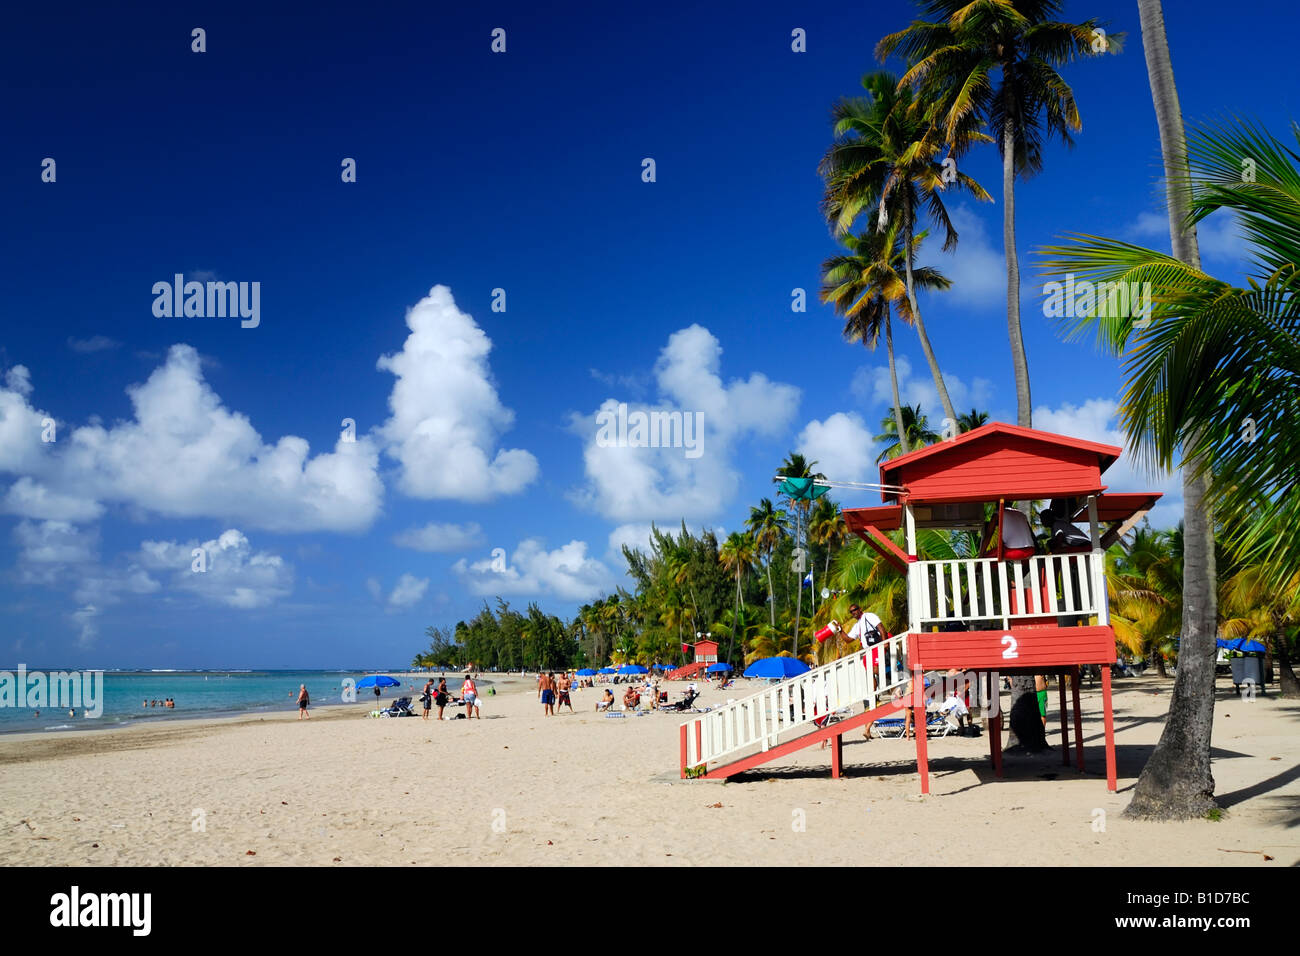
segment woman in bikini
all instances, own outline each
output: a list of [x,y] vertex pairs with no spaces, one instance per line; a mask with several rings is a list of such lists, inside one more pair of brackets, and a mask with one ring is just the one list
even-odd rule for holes
[[444,720],[443,713],[449,697],[445,676],[438,683],[434,699],[438,710],[438,720]]

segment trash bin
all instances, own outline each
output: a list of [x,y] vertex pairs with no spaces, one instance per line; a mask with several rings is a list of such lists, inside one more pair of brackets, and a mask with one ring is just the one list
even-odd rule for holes
[[1234,657],[1231,661],[1232,676],[1234,687],[1239,689],[1242,684],[1253,683],[1259,688],[1263,688],[1263,661],[1261,657],[1254,655]]

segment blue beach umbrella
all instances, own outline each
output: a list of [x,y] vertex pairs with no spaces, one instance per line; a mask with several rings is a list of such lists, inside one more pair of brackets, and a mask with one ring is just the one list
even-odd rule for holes
[[354,685],[356,688],[381,687],[387,687],[400,686],[400,681],[386,675],[369,675],[361,679]]
[[809,666],[792,657],[770,657],[753,662],[744,672],[743,676],[749,678],[783,679],[803,674],[810,670]]
[[576,672],[577,676],[587,677],[588,676],[594,676],[598,673],[593,669],[589,668],[585,668],[579,670]]
[[1216,638],[1217,647],[1234,651],[1246,653],[1262,653],[1266,651],[1265,645],[1258,641],[1243,637],[1231,639]]
[[706,670],[707,673],[714,673],[727,672],[731,670],[731,666],[729,664],[722,662],[721,662],[710,665]]
[[630,664],[619,668],[617,673],[620,675],[640,675],[649,673],[648,669],[642,665]]
[[616,674],[617,672],[615,668],[609,667],[605,667],[607,668],[602,668],[597,671],[598,674],[603,675]]

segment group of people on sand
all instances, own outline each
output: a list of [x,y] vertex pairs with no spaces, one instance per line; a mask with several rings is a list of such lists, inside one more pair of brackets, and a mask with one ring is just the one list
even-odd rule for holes
[[142,707],[156,707],[175,708],[175,701],[169,697],[161,700],[142,700]]
[[554,672],[542,672],[538,674],[537,685],[538,700],[544,705],[544,716],[550,716],[555,715],[560,707],[568,706],[571,713],[575,713],[571,700],[571,691],[573,687],[574,678],[567,672],[561,673],[558,678]]
[[[424,686],[420,699],[423,706],[422,719],[429,720],[433,706],[437,708],[437,720],[446,720],[444,710],[453,700],[444,674],[437,682],[430,676]],[[465,708],[464,717],[481,719],[481,696],[471,673],[465,673],[459,700]]]

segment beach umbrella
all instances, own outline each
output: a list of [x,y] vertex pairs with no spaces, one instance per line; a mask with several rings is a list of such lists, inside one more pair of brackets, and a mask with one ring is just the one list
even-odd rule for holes
[[595,669],[588,668],[577,670],[576,674],[583,677],[594,676],[598,673]]
[[617,673],[621,675],[640,675],[649,673],[648,669],[642,665],[631,664],[622,666],[618,669]]
[[727,672],[731,670],[731,666],[729,664],[722,662],[721,662],[710,665],[706,670],[707,673],[712,673]]
[[354,685],[356,688],[377,687],[387,687],[400,686],[400,681],[386,675],[369,675],[361,679]]
[[617,669],[610,667],[598,669],[597,673],[602,675],[615,674],[617,673]]
[[750,678],[783,679],[805,673],[811,669],[801,661],[791,657],[770,657],[753,662],[744,672],[743,677]]
[[1265,645],[1258,641],[1243,637],[1231,639],[1217,638],[1216,643],[1217,647],[1234,651],[1246,653],[1262,653],[1266,651]]

